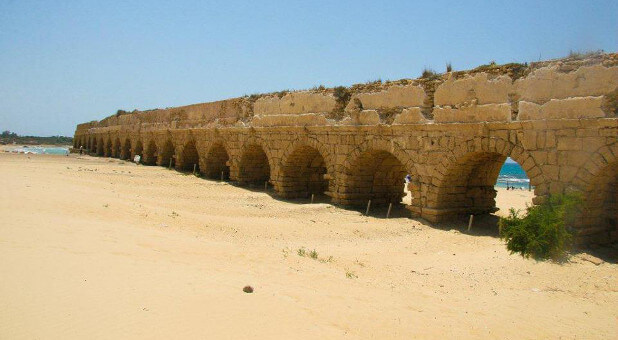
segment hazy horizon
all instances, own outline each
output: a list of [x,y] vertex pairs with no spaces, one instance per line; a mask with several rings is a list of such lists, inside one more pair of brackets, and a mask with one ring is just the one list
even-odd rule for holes
[[536,61],[564,57],[571,51],[603,50],[614,53],[618,44],[618,26],[614,17],[618,10],[618,2],[546,1],[467,3],[396,1],[385,4],[368,1],[259,3],[238,1],[216,2],[183,1],[171,3],[160,1],[109,4],[92,1],[53,3],[34,1],[2,1],[0,5],[0,89],[0,131],[9,130],[22,135],[73,135],[76,124],[105,118],[120,109],[129,111],[179,106],[288,89],[305,89],[321,85],[332,87],[382,79],[417,78],[426,67],[441,73],[449,61],[455,70],[469,69],[493,61],[499,63]]

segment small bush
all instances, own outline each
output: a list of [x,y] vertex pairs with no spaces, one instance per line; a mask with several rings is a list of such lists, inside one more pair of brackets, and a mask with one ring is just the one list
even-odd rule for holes
[[551,195],[546,202],[536,206],[528,207],[526,216],[520,217],[519,212],[511,208],[509,217],[500,219],[499,225],[501,238],[506,240],[507,248],[511,253],[519,253],[525,258],[546,259],[559,260],[564,258],[572,243],[572,228],[575,221],[575,217],[579,212],[581,205],[581,196],[577,194],[567,194],[563,195]]
[[316,250],[315,249],[309,252],[309,257],[313,259],[318,259],[318,254]]
[[422,73],[421,78],[425,79],[426,78],[431,78],[437,76],[436,72],[431,69],[425,67]]
[[446,72],[452,72],[452,66],[450,62],[449,61],[446,65]]
[[306,250],[304,248],[300,248],[297,250],[297,254],[302,257],[306,256]]

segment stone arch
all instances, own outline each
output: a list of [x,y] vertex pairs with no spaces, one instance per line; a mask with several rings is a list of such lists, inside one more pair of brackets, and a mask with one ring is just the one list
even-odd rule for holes
[[583,209],[577,230],[578,242],[584,244],[604,244],[618,241],[618,142],[610,145],[604,146],[592,154],[575,176],[576,187],[583,193]]
[[170,166],[170,160],[171,162],[171,167],[175,167],[175,148],[173,143],[171,139],[167,139],[164,145],[161,149],[161,151],[159,155],[158,164],[162,166],[166,167]]
[[237,180],[242,183],[257,184],[261,184],[267,181],[270,181],[272,168],[271,163],[272,162],[269,158],[264,148],[261,144],[253,143],[247,143],[241,150],[241,155],[238,164],[238,173]]
[[[344,205],[361,206],[366,206],[369,199],[373,207],[392,203],[396,204],[401,203],[404,195],[405,176],[409,174],[417,181],[418,175],[414,163],[414,155],[403,150],[394,140],[372,139],[361,144],[349,155],[342,166],[342,176],[338,179],[336,201]],[[413,204],[418,204],[420,192],[415,188],[411,191]]]
[[114,140],[111,156],[115,158],[120,158],[121,146],[120,138],[118,137],[116,137],[115,142]]
[[207,178],[214,179],[229,179],[230,175],[230,157],[228,152],[223,142],[219,141],[213,143],[209,148],[205,158],[204,165],[204,170],[203,172]]
[[143,144],[141,140],[137,140],[135,147],[132,152],[132,154],[133,156],[138,155],[140,156],[140,163],[144,163],[143,146]]
[[150,140],[146,148],[143,159],[143,163],[146,165],[156,165],[158,154],[158,149],[155,141],[154,140]]
[[107,157],[111,157],[112,155],[112,140],[110,136],[108,136],[104,146],[105,146],[104,151],[104,156]]
[[195,164],[197,174],[200,172],[200,167],[199,163],[200,157],[196,145],[195,140],[190,139],[183,147],[181,154],[180,161],[177,165],[179,166],[179,170],[184,171],[192,171]]
[[276,180],[276,186],[279,196],[290,198],[308,197],[312,194],[321,195],[331,191],[331,183],[330,179],[334,177],[334,163],[332,159],[332,155],[324,145],[315,139],[309,138],[302,138],[286,148],[281,159],[281,170]]
[[433,222],[439,222],[459,215],[480,214],[492,213],[498,210],[495,203],[496,191],[494,187],[497,181],[499,173],[507,157],[511,157],[521,166],[530,180],[531,185],[535,185],[535,194],[543,193],[547,186],[539,166],[531,155],[520,146],[497,137],[477,137],[461,142],[436,166],[433,179],[427,195],[427,203],[422,212],[423,217]]
[[121,159],[130,159],[131,157],[131,142],[129,138],[127,137],[122,145],[120,156]]
[[97,156],[104,156],[104,142],[103,138],[99,138],[96,145],[96,152]]

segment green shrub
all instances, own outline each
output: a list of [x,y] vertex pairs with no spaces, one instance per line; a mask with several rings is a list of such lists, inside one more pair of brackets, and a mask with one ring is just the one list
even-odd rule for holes
[[507,248],[511,253],[519,253],[525,258],[532,257],[536,259],[548,259],[559,260],[564,258],[572,244],[572,230],[576,215],[580,212],[581,202],[581,195],[572,193],[563,195],[552,195],[542,204],[527,208],[527,213],[524,217],[520,217],[519,212],[511,208],[509,217],[500,218],[499,225],[501,238],[506,240]]

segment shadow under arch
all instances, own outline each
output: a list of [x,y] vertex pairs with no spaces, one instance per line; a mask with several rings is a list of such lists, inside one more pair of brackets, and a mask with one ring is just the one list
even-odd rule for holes
[[204,168],[203,172],[206,177],[210,179],[218,179],[225,180],[229,179],[230,173],[230,168],[229,163],[230,159],[229,154],[226,149],[223,142],[214,142],[210,147],[206,155],[204,164]]
[[118,136],[115,140],[114,145],[113,143],[112,157],[119,158],[120,158],[121,146],[120,138]]
[[324,195],[329,189],[329,183],[328,166],[322,153],[315,147],[305,144],[295,146],[293,150],[283,159],[282,163],[281,174],[278,181],[278,192],[281,197],[288,198],[300,198],[309,197],[313,194],[318,195]]
[[158,164],[164,167],[174,167],[175,165],[175,148],[173,143],[171,139],[167,139],[163,147],[159,156]]
[[181,171],[193,171],[195,165],[196,174],[200,172],[199,158],[199,154],[196,145],[195,140],[191,139],[183,146],[182,152],[181,163],[179,169]]
[[538,186],[546,183],[539,168],[533,158],[521,147],[500,139],[501,143],[495,143],[499,139],[494,139],[494,143],[480,142],[480,139],[472,139],[459,144],[453,151],[438,167],[438,175],[434,180],[434,185],[428,195],[427,207],[423,208],[422,216],[432,222],[442,222],[464,216],[489,214],[498,211],[495,200],[497,192],[495,188],[501,168],[509,156],[520,165],[535,188],[535,194],[538,194]]
[[262,184],[270,180],[271,172],[271,168],[268,157],[263,147],[259,144],[247,144],[243,147],[238,166],[238,174],[237,181],[241,183],[252,184]]
[[144,157],[143,152],[144,154],[143,145],[143,144],[141,140],[137,140],[135,147],[133,151],[133,156],[135,156],[139,155],[140,157],[140,163],[144,163]]
[[129,138],[127,137],[122,145],[122,149],[120,154],[120,158],[124,160],[131,158],[131,142]]
[[102,138],[99,138],[96,144],[96,155],[99,156],[104,156],[105,151],[104,150],[104,142]]
[[394,141],[379,139],[374,139],[361,144],[348,158],[344,163],[343,174],[337,183],[338,191],[334,196],[334,201],[343,205],[358,207],[365,207],[370,199],[372,207],[378,207],[387,205],[391,203],[397,206],[412,204],[419,204],[418,199],[419,192],[415,191],[411,192],[410,203],[402,201],[406,194],[405,177],[409,175],[417,180],[418,176],[413,160],[415,156],[406,152]]
[[158,150],[157,146],[154,140],[151,140],[148,144],[145,151],[143,159],[143,164],[148,165],[156,165],[157,162]]
[[108,137],[105,143],[104,147],[104,156],[107,157],[111,157],[112,155],[112,142],[111,137]]
[[[618,242],[618,157],[618,142],[600,148],[585,162],[586,166],[581,168],[575,176],[577,181],[585,184],[580,186],[583,196],[583,209],[577,233],[577,242],[582,245],[599,244],[610,244]],[[614,263],[618,258],[618,252],[614,249],[612,255]]]

